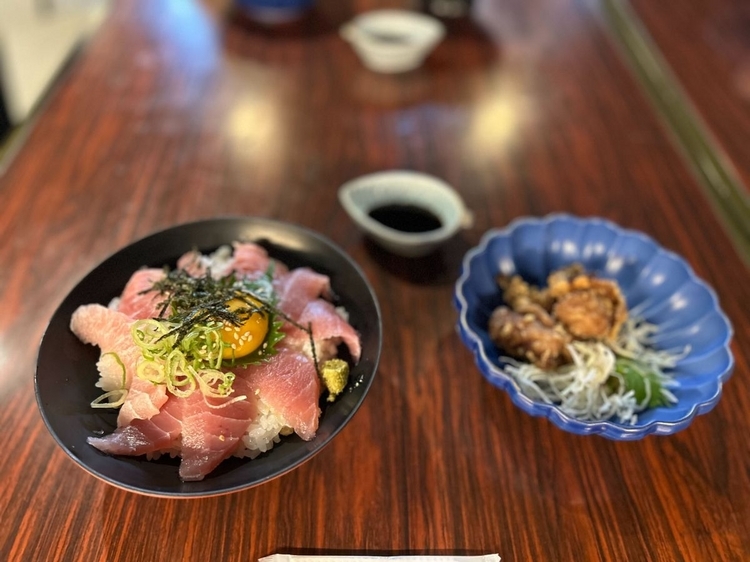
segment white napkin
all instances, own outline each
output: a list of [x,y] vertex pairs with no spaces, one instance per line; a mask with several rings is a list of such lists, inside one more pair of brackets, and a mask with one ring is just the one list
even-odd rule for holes
[[281,554],[274,554],[260,559],[259,562],[500,562],[501,558],[497,553],[493,554],[472,556],[452,556],[446,555],[436,556],[422,555],[400,556],[345,556],[323,555],[316,556]]

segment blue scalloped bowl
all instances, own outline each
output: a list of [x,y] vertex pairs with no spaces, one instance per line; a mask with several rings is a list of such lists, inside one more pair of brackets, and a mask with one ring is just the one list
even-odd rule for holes
[[[710,411],[719,402],[723,384],[731,375],[735,363],[730,348],[732,326],[720,308],[714,291],[694,273],[684,259],[664,249],[643,233],[623,229],[608,221],[595,218],[585,219],[564,215],[552,215],[544,218],[527,218],[514,221],[507,228],[491,230],[484,235],[479,245],[468,252],[464,259],[461,274],[455,285],[454,303],[459,312],[458,328],[462,339],[471,351],[482,374],[493,385],[506,391],[518,407],[532,415],[545,417],[564,430],[578,434],[597,434],[616,440],[636,440],[651,434],[671,434],[686,428],[696,416]],[[630,310],[637,305],[645,319],[659,327],[657,345],[665,350],[690,346],[689,354],[678,363],[673,373],[679,385],[673,392],[679,401],[674,406],[649,409],[640,414],[635,425],[626,425],[611,421],[580,421],[564,413],[556,406],[537,402],[522,394],[514,379],[504,372],[499,350],[489,338],[487,324],[490,314],[503,300],[494,278],[499,274],[518,274],[533,284],[544,285],[549,272],[574,262],[580,262],[589,272],[618,281]]]

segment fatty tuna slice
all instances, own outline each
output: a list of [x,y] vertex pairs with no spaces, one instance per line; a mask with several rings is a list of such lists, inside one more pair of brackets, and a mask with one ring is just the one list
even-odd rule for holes
[[196,250],[189,251],[181,256],[177,262],[177,268],[183,270],[194,277],[201,277],[206,274],[207,270],[210,268],[212,276],[217,279],[225,276],[231,272],[231,265],[233,261],[232,250],[229,246],[222,246],[211,254],[205,255]]
[[154,385],[135,376],[137,362],[141,356],[140,350],[132,340],[130,328],[133,320],[122,313],[97,304],[80,306],[74,313],[71,319],[71,331],[85,343],[98,346],[101,351],[98,367],[106,361],[112,369],[112,361],[104,358],[116,356],[125,368],[125,384],[129,389],[127,397],[118,415],[118,427],[128,426],[133,419],[149,419],[158,413],[161,407],[167,400],[166,390],[164,386]]
[[122,427],[130,424],[133,420],[142,419],[147,420],[158,414],[162,405],[166,402],[167,398],[166,387],[162,385],[156,385],[150,382],[134,376],[131,381],[127,396],[122,406],[118,415],[118,427]]

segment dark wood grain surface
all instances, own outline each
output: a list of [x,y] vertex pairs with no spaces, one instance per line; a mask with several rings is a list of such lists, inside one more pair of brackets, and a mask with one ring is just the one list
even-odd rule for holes
[[[25,143],[0,179],[0,513],[0,560],[253,560],[274,552],[403,554],[499,552],[504,560],[741,560],[750,558],[750,278],[703,195],[606,34],[592,4],[565,0],[475,0],[472,21],[449,22],[449,35],[420,70],[396,77],[367,72],[336,32],[341,22],[378,3],[326,1],[305,21],[275,32],[225,17],[222,4],[181,0],[123,0],[66,72],[42,108]],[[71,462],[46,431],[34,399],[33,376],[38,343],[51,313],[86,271],[117,249],[155,230],[190,220],[230,214],[272,217],[315,229],[341,246],[365,271],[381,302],[384,330],[383,355],[372,391],[353,420],[325,450],[295,471],[257,488],[220,497],[191,500],[156,499],[125,492],[98,481]],[[569,434],[516,408],[507,396],[484,381],[456,334],[451,295],[462,255],[487,230],[520,216],[560,212],[602,216],[646,233],[683,256],[715,289],[735,328],[735,371],[717,408],[674,436],[625,443]],[[389,255],[364,240],[337,202],[338,185],[360,174],[390,168],[416,169],[438,175],[456,187],[475,215],[475,224],[428,260],[406,261]],[[731,131],[740,124],[730,119],[721,125]]]
[[750,4],[734,0],[691,0],[681,3],[679,9],[669,9],[666,3],[631,0],[632,6],[672,70],[690,97],[696,109],[709,127],[717,142],[729,157],[730,161],[744,181],[745,186],[750,185],[750,149],[743,133],[750,128]]

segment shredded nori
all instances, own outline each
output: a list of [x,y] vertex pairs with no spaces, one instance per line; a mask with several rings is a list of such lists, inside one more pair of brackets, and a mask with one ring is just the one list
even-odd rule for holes
[[[258,279],[238,278],[234,272],[219,278],[214,278],[209,268],[202,276],[194,277],[181,268],[171,270],[165,267],[165,277],[140,293],[142,294],[154,291],[165,297],[159,304],[158,319],[165,319],[177,326],[159,339],[176,336],[173,347],[177,347],[180,341],[187,336],[196,325],[205,325],[213,322],[241,326],[254,312],[269,316],[269,331],[264,345],[248,357],[228,361],[232,365],[246,364],[275,354],[275,345],[285,336],[280,330],[282,323],[274,321],[276,315],[309,335],[315,369],[320,373],[311,325],[304,326],[295,321],[276,307],[277,297],[272,286],[273,265]],[[234,299],[243,301],[247,306],[231,310],[227,304]]]
[[[188,334],[195,325],[213,322],[230,324],[238,327],[253,314],[271,315],[277,313],[271,277],[267,274],[255,280],[239,280],[234,273],[217,279],[212,276],[210,270],[200,277],[193,277],[183,269],[165,270],[166,276],[145,292],[156,291],[166,297],[159,305],[159,318],[165,318],[177,324],[176,328],[163,337],[177,335],[176,344]],[[233,310],[229,309],[228,303],[235,299],[240,300],[248,306]]]

